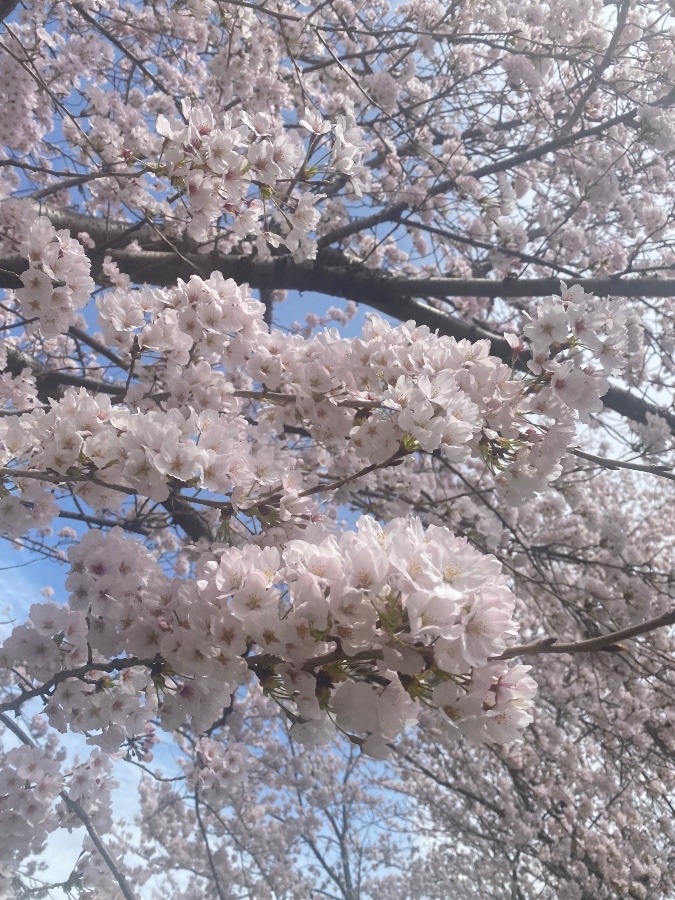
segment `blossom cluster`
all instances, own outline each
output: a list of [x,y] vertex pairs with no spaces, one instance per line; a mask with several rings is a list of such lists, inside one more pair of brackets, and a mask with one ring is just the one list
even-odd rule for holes
[[15,747],[3,753],[0,769],[0,888],[2,884],[3,867],[7,866],[8,871],[29,852],[37,853],[41,850],[49,834],[58,825],[53,803],[62,786],[59,770],[59,763],[44,750],[37,747]]
[[[19,410],[26,410],[32,408],[37,402],[37,390],[35,377],[31,369],[27,367],[16,376],[6,371],[0,375],[0,408]],[[7,363],[6,347],[0,346],[0,368],[4,368]]]
[[215,272],[206,281],[194,274],[187,283],[179,279],[176,286],[165,290],[146,288],[130,289],[126,286],[104,293],[97,301],[100,322],[107,342],[114,348],[129,354],[135,342],[141,351],[164,355],[168,363],[184,367],[195,357],[239,365],[257,344],[260,335],[268,329],[263,320],[264,305],[252,297],[249,290]]
[[[377,317],[369,317],[359,338],[346,339],[330,328],[310,337],[268,330],[263,320],[264,306],[234,282],[215,272],[207,281],[197,276],[166,290],[114,288],[98,300],[105,339],[123,354],[137,353],[136,382],[120,388],[121,403],[83,389],[69,389],[46,410],[41,408],[0,421],[0,464],[18,468],[15,482],[19,490],[0,499],[6,513],[2,529],[11,535],[46,526],[58,511],[48,488],[20,478],[22,467],[73,479],[73,490],[94,509],[117,509],[130,492],[164,503],[178,487],[225,493],[234,512],[276,508],[283,520],[314,515],[312,492],[319,488],[318,475],[299,477],[300,457],[287,448],[280,453],[278,436],[287,428],[300,429],[325,449],[316,466],[330,465],[334,474],[349,477],[368,466],[390,465],[407,453],[440,451],[451,461],[481,456],[496,473],[510,501],[520,503],[542,490],[560,473],[561,461],[575,437],[577,422],[596,410],[608,384],[604,373],[614,372],[632,349],[630,310],[563,288],[563,297],[544,301],[524,330],[532,346],[531,374],[520,379],[507,365],[489,354],[489,342],[456,341],[408,323],[393,327]],[[591,358],[599,359],[603,372],[591,368]],[[514,336],[514,352],[524,345]]]
[[188,776],[198,789],[201,795],[208,798],[211,793],[216,797],[221,790],[239,776],[240,772],[245,771],[249,762],[247,748],[238,745],[236,741],[230,740],[226,743],[204,736],[197,741],[195,749],[199,766],[184,766],[188,771]]
[[[597,397],[606,391],[606,384],[597,371],[584,369],[591,362],[599,362],[603,374],[608,375],[615,374],[623,369],[629,357],[639,349],[640,330],[639,321],[627,302],[614,299],[601,299],[585,293],[580,284],[569,288],[561,281],[561,296],[544,300],[538,306],[535,318],[522,328],[529,341],[532,357],[527,367],[536,375],[549,373],[553,394],[584,417],[598,410]],[[563,360],[557,358],[562,350],[567,351]]]
[[[232,232],[238,240],[253,240],[260,255],[269,255],[269,246],[284,246],[298,259],[314,257],[316,244],[308,235],[316,229],[320,215],[316,205],[325,195],[314,190],[300,190],[298,186],[310,182],[320,171],[348,177],[359,193],[364,147],[354,116],[348,112],[331,125],[316,110],[305,109],[298,126],[308,137],[306,144],[296,131],[287,129],[282,120],[261,112],[251,115],[241,110],[236,118],[226,113],[218,122],[207,104],[196,107],[183,100],[183,122],[160,115],[157,121],[157,131],[164,139],[160,161],[153,169],[159,175],[168,177],[184,198],[191,215],[186,231],[196,240],[202,242],[209,240],[212,225],[223,215],[230,217]],[[315,157],[329,135],[331,146],[326,161]]]
[[[112,826],[110,791],[118,785],[112,776],[112,760],[96,748],[85,761],[77,762],[66,770],[62,768],[63,756],[33,744],[4,749],[0,769],[0,893],[9,886],[12,875],[26,856],[40,854],[51,832],[58,828],[77,829],[83,824],[74,807],[86,816],[89,823],[99,835],[108,832]],[[81,886],[91,883],[90,862],[80,857],[78,871]],[[52,614],[45,611],[39,620],[44,630],[45,617]],[[90,852],[94,849],[87,837],[84,850]],[[36,606],[32,612],[37,618],[41,615]]]
[[[53,728],[88,733],[88,741],[109,752],[144,732],[154,716],[170,731],[188,722],[197,733],[208,729],[251,673],[293,721],[292,734],[305,743],[321,742],[337,727],[374,756],[386,755],[387,747],[418,715],[420,701],[444,711],[453,730],[478,740],[511,741],[529,721],[534,685],[524,666],[511,669],[496,660],[515,631],[513,616],[515,600],[497,563],[439,525],[424,529],[419,520],[396,519],[384,527],[364,516],[354,530],[335,537],[322,525],[310,526],[306,540],[290,540],[282,550],[250,544],[240,547],[215,547],[200,558],[195,578],[169,579],[146,549],[116,528],[107,534],[91,530],[70,550],[69,603],[65,608],[48,603],[31,606],[29,623],[16,627],[0,651],[3,668],[24,667],[24,678],[43,685],[56,678],[44,711]],[[85,666],[87,676],[58,678],[63,673]]]
[[[137,363],[139,382],[124,390],[126,404],[114,403],[109,395],[71,388],[49,406],[0,421],[0,462],[74,478],[74,490],[95,509],[117,508],[130,490],[163,503],[176,483],[229,494],[232,502],[253,510],[260,496],[298,497],[298,485],[289,483],[298,457],[271,452],[271,443],[285,426],[304,427],[315,440],[340,451],[344,465],[353,460],[353,468],[383,463],[402,451],[441,449],[456,459],[466,455],[487,411],[519,395],[507,366],[488,356],[488,345],[442,338],[410,323],[393,328],[373,317],[359,339],[344,339],[330,329],[312,338],[267,331],[262,318],[263,306],[233,282],[216,273],[206,281],[196,276],[167,291],[115,289],[98,302],[107,341],[126,353],[140,347],[144,365]],[[23,496],[13,500],[4,528],[14,535],[32,519],[32,527],[44,527],[56,511],[49,494],[20,479],[20,469],[16,481]],[[163,366],[153,363],[159,353]]]
[[261,336],[247,367],[252,377],[272,390],[293,393],[297,403],[278,415],[289,416],[291,421],[308,421],[313,437],[332,446],[347,436],[356,456],[365,462],[385,462],[404,445],[429,451],[440,449],[457,459],[468,454],[471,439],[479,429],[489,401],[499,403],[501,386],[506,396],[517,393],[517,388],[506,384],[510,377],[509,368],[490,356],[488,342],[471,343],[437,335],[410,322],[394,327],[373,315],[365,322],[361,338],[343,339],[331,328],[309,339],[277,332]]
[[618,300],[603,300],[585,293],[578,284],[569,289],[561,282],[561,297],[551,297],[540,302],[533,317],[522,329],[527,342],[515,335],[506,335],[515,357],[529,344],[530,358],[526,365],[533,376],[523,379],[518,418],[514,417],[514,427],[501,429],[499,434],[484,433],[483,456],[499,473],[498,481],[510,503],[520,504],[546,488],[562,471],[561,460],[568,448],[573,445],[578,422],[589,423],[591,415],[602,410],[601,398],[609,388],[607,376],[620,372],[639,349],[640,331],[637,319],[627,302]]
[[25,286],[16,291],[23,315],[29,320],[38,319],[42,334],[47,338],[65,333],[77,319],[77,311],[88,303],[95,286],[90,274],[90,263],[81,244],[65,230],[56,230],[47,217],[38,218],[30,229],[28,236],[19,246],[19,253],[29,260],[29,268],[20,276]]

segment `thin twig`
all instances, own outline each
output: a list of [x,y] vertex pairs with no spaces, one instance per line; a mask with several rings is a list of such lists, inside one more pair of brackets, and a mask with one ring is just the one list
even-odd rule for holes
[[670,467],[658,465],[647,465],[607,458],[588,453],[581,450],[577,449],[570,452],[581,459],[596,463],[601,466],[608,469],[625,469],[644,472],[675,481],[675,476]]
[[58,673],[38,687],[28,690],[23,690],[19,696],[0,704],[0,714],[12,711],[17,712],[23,704],[38,697],[44,698],[50,696],[59,684],[71,679],[83,680],[93,672],[99,672],[110,673],[134,667],[143,667],[150,668],[162,661],[161,657],[157,656],[151,659],[141,659],[134,657],[114,659],[107,663],[99,662],[92,662],[73,669],[64,670]]
[[206,851],[208,861],[216,891],[220,900],[226,900],[226,899],[221,887],[210,846],[207,832],[203,824],[199,808],[199,795],[196,788],[194,797],[195,805],[195,812],[197,821],[202,837]]
[[0,479],[8,477],[15,481],[22,478],[36,480],[54,484],[91,483],[103,488],[118,491],[130,495],[134,495],[138,493],[135,489],[122,485],[106,482],[91,474],[76,475],[70,474],[47,473],[37,470],[6,467],[0,467]]

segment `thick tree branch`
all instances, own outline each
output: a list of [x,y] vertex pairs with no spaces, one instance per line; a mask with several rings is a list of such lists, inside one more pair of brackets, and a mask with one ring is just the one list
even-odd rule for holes
[[[196,254],[187,250],[177,253],[155,250],[140,251],[112,248],[109,254],[123,272],[136,282],[162,286],[168,286],[193,274],[205,277],[218,270],[225,276],[262,290],[285,289],[315,292],[365,303],[396,317],[406,316],[408,302],[413,298],[483,297],[488,298],[511,297],[543,297],[560,292],[560,279],[554,277],[529,279],[511,278],[500,280],[483,279],[404,277],[368,268],[336,251],[324,251],[313,261],[295,262],[288,256],[267,259],[217,254]],[[624,297],[675,297],[675,279],[605,277],[601,278],[570,278],[566,279],[568,286],[579,285],[587,292],[605,296]],[[27,262],[19,256],[0,259],[0,288],[18,288],[24,286],[18,276],[28,268]],[[94,275],[98,274],[98,266],[94,265]]]
[[[308,290],[368,303],[368,292],[375,290],[375,299],[384,301],[384,292],[390,301],[415,298],[480,297],[536,297],[559,293],[560,281],[556,277],[528,279],[510,278],[499,280],[482,279],[401,277],[375,269],[369,269],[336,250],[326,249],[313,261],[295,262],[287,256],[264,259],[258,257],[217,254],[196,254],[187,246],[176,244],[178,253],[162,249],[128,250],[125,245],[137,240],[143,247],[158,247],[161,232],[150,224],[108,221],[94,216],[46,210],[53,225],[76,234],[85,230],[98,246],[89,253],[95,275],[99,274],[103,249],[133,281],[161,286],[171,285],[179,278],[188,278],[193,272],[206,278],[214,270],[259,289],[277,289]],[[603,295],[631,297],[675,297],[675,279],[605,277],[601,278],[570,278],[566,279],[568,285],[580,284],[587,292]],[[27,261],[17,255],[0,259],[0,288],[18,288],[24,286],[18,276],[28,268]]]

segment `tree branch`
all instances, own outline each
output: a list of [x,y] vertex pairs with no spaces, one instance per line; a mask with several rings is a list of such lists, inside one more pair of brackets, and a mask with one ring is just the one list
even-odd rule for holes
[[[87,831],[92,842],[117,883],[125,900],[137,900],[137,896],[129,885],[124,875],[104,844],[91,819],[82,806],[79,801],[72,799],[65,790],[60,790],[59,795],[65,804],[82,823]],[[4,713],[0,713],[0,720],[24,745],[34,747],[36,746],[35,742],[13,721]]]
[[659,628],[675,623],[675,609],[651,620],[616,632],[582,641],[559,643],[556,638],[547,638],[528,644],[509,648],[492,660],[506,660],[518,657],[552,653],[561,654],[572,654],[599,651],[612,652],[619,652],[627,650],[620,642],[627,639],[651,632]]
[[627,461],[612,459],[591,454],[581,450],[577,449],[570,452],[579,458],[596,463],[603,468],[612,469],[624,469],[643,472],[665,478],[675,482],[675,476],[670,467],[658,465],[647,465],[635,463]]
[[[462,173],[462,177],[477,179],[513,169],[524,163],[547,155],[588,137],[594,137],[617,125],[632,122],[638,114],[638,109],[634,109],[587,129],[582,129],[571,134],[558,136],[529,149],[486,165]],[[408,201],[399,201],[369,216],[363,217],[334,230],[319,240],[318,245],[320,249],[339,242],[350,236],[366,229],[373,228],[380,224],[394,221],[403,213],[414,208]],[[428,190],[424,196],[423,201],[456,188],[458,181],[454,177],[440,182]]]
[[208,835],[202,820],[199,808],[200,803],[198,790],[195,788],[194,803],[196,818],[205,848],[209,867],[218,897],[222,900],[227,900],[223,891],[220,882],[211,850]]
[[101,672],[110,673],[134,667],[144,667],[149,668],[161,661],[161,657],[157,656],[151,659],[140,659],[135,657],[117,658],[105,663],[88,663],[76,668],[62,671],[58,673],[38,687],[27,690],[23,690],[19,696],[0,704],[0,714],[8,712],[18,712],[22,705],[30,700],[51,695],[58,685],[70,679],[84,680],[91,672]]
[[[507,342],[476,325],[428,305],[421,298],[445,299],[452,296],[487,297],[535,297],[559,294],[560,282],[557,278],[491,280],[487,279],[413,278],[397,276],[374,269],[368,269],[337,251],[325,251],[315,260],[296,262],[286,256],[267,259],[213,253],[202,255],[181,249],[180,253],[155,250],[133,251],[123,248],[109,251],[122,272],[136,282],[168,287],[186,276],[186,264],[196,274],[207,279],[215,270],[240,284],[247,283],[254,289],[308,291],[358,302],[403,321],[411,319],[441,334],[471,341],[490,340],[492,353],[510,365],[513,361],[512,349]],[[86,231],[97,240],[122,244],[134,239],[156,242],[157,234],[149,225],[110,222],[76,213],[68,214],[48,211],[53,224],[75,233]],[[567,279],[568,286],[579,285],[587,292],[603,295],[633,297],[650,296],[675,297],[675,279],[611,278]],[[675,432],[675,415],[621,388],[610,387],[602,400],[606,407],[634,421],[644,423],[648,414],[662,416]],[[17,275],[26,270],[27,262],[18,256],[0,260],[0,287],[15,288],[23,286]],[[94,276],[98,271],[101,255],[92,250]],[[112,384],[106,391],[114,392]]]

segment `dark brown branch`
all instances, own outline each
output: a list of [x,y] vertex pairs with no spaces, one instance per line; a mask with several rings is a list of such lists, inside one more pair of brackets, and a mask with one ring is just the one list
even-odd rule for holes
[[162,504],[169,514],[173,525],[182,529],[189,538],[195,543],[201,539],[212,540],[213,534],[206,520],[186,501],[172,496]]
[[105,518],[100,516],[90,515],[63,510],[59,510],[59,517],[70,520],[78,521],[101,528],[108,528],[119,527],[126,531],[140,534],[147,537],[151,532],[149,526],[142,525],[142,520],[139,516],[132,519],[118,518],[120,519]]
[[10,345],[6,345],[7,363],[4,370],[15,376],[20,375],[25,369],[29,369],[34,377],[36,382],[38,399],[44,403],[59,396],[58,389],[63,386],[83,387],[95,393],[102,393],[122,397],[126,392],[126,386],[122,383],[105,382],[85,376],[50,368],[33,357]]
[[106,345],[89,334],[85,331],[76,326],[72,325],[68,330],[69,335],[86,344],[120,368],[126,370],[129,364],[123,360]]
[[[509,278],[503,280],[450,278],[402,277],[375,269],[369,269],[336,251],[323,252],[315,261],[295,262],[287,256],[268,259],[216,254],[203,255],[186,251],[179,254],[159,250],[136,251],[113,249],[109,253],[122,272],[138,283],[169,286],[185,275],[186,261],[195,273],[207,278],[213,271],[220,271],[225,276],[262,290],[285,289],[316,292],[364,303],[377,308],[389,304],[382,310],[396,318],[400,301],[407,303],[414,298],[482,297],[487,298],[512,297],[542,297],[560,293],[560,279],[554,277],[529,279]],[[579,285],[588,293],[618,297],[675,297],[675,279],[605,277],[601,278],[571,278],[565,279],[568,286]],[[27,269],[27,262],[19,257],[0,259],[0,288],[16,288],[24,286],[18,276]]]

